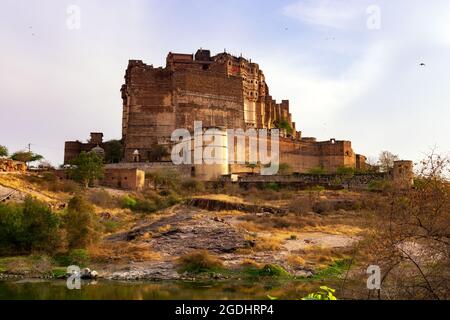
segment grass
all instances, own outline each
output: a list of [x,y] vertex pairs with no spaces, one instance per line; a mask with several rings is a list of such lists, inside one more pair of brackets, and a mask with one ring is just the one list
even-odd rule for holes
[[179,257],[177,261],[177,265],[180,273],[186,272],[191,274],[195,274],[208,273],[218,271],[223,269],[223,263],[215,256],[211,254],[205,250],[197,250]]
[[282,278],[291,277],[291,275],[282,267],[276,264],[267,264],[263,266],[265,267],[260,268],[256,267],[248,267],[244,268],[243,273],[248,276],[251,277],[269,277]]
[[97,246],[88,248],[88,252],[92,261],[94,262],[107,263],[114,263],[123,262],[127,263],[131,261],[137,262],[152,261],[158,261],[161,257],[159,254],[151,250],[147,244],[143,243],[136,243],[122,241],[118,242],[104,242],[97,245]]
[[332,264],[327,267],[320,270],[315,274],[312,278],[316,280],[319,279],[323,279],[334,278],[339,277],[347,271],[350,265],[351,261],[347,259],[343,259],[341,260],[337,260]]

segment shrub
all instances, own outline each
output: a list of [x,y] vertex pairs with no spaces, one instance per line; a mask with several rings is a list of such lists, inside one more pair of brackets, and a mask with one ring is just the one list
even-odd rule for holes
[[90,256],[89,255],[85,249],[75,249],[68,252],[70,253],[67,254],[61,254],[55,255],[54,259],[55,261],[58,265],[66,267],[71,265],[75,265],[81,267],[85,267],[89,264],[90,260]]
[[368,187],[369,191],[385,191],[391,188],[391,184],[389,181],[381,179],[382,180],[373,180],[369,182]]
[[28,197],[27,197],[22,205],[6,205],[0,204],[0,248],[3,254],[13,251],[21,253],[28,253],[34,251],[52,252],[58,245],[60,240],[59,227],[60,222],[58,216],[56,216],[46,204]]
[[81,196],[76,196],[69,201],[67,213],[65,214],[64,219],[65,228],[67,233],[67,238],[69,249],[77,249],[84,248],[95,241],[97,234],[98,222],[92,205]]
[[98,206],[105,208],[113,208],[117,206],[118,202],[111,194],[104,190],[98,190],[93,191],[88,192],[88,198],[90,202]]
[[180,272],[197,273],[202,273],[212,271],[215,269],[222,268],[223,266],[222,262],[216,257],[212,255],[206,250],[198,250],[179,257],[177,262]]
[[135,199],[129,196],[124,196],[122,199],[122,207],[125,208],[133,210],[136,208],[137,202]]
[[195,179],[190,178],[183,181],[182,180],[181,187],[183,191],[194,192],[199,192],[204,191],[205,187],[203,183],[203,182],[200,181]]
[[248,268],[246,271],[247,274],[251,276],[260,277],[286,277],[290,276],[289,272],[288,272],[282,267],[278,265],[274,264],[267,264],[262,268]]

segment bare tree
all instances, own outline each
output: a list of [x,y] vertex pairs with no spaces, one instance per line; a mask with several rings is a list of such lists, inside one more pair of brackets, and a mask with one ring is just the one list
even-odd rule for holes
[[369,254],[370,263],[380,265],[382,272],[382,288],[380,297],[390,299],[449,299],[450,265],[450,185],[446,177],[450,171],[450,162],[448,158],[431,153],[422,163],[422,168],[416,177],[415,188],[410,190],[391,190],[388,195],[380,196],[376,204],[376,209],[371,221],[372,227],[372,233],[368,240],[366,249]]
[[380,168],[383,172],[387,172],[394,167],[394,161],[400,160],[399,159],[398,155],[395,155],[388,151],[382,151],[379,156],[378,163],[380,167]]

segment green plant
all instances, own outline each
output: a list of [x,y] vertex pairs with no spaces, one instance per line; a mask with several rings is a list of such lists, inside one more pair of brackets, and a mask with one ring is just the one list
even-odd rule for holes
[[86,199],[80,196],[76,196],[70,200],[68,205],[68,209],[64,217],[64,225],[66,230],[69,249],[75,249],[84,248],[94,242],[97,238],[98,221],[93,206]]
[[127,195],[122,198],[122,207],[128,209],[134,210],[136,208],[137,202],[135,199],[130,196]]
[[111,140],[104,143],[105,155],[105,162],[108,163],[118,163],[122,160],[123,154],[123,148],[122,144],[120,140]]
[[31,162],[38,161],[43,159],[43,156],[32,152],[26,151],[20,151],[16,152],[11,155],[11,159],[16,161],[27,162]]
[[284,268],[278,265],[274,264],[266,264],[264,267],[260,268],[251,267],[246,269],[244,272],[248,275],[252,277],[288,277],[291,275]]
[[321,286],[320,289],[322,290],[317,292],[308,294],[307,296],[302,298],[302,300],[337,300],[337,299],[334,295],[335,290],[326,286]]
[[85,249],[72,249],[74,250],[70,250],[67,254],[59,254],[55,255],[53,259],[54,259],[57,265],[66,267],[72,265],[76,265],[80,267],[85,267],[89,264],[90,260],[90,257],[88,253]]
[[103,159],[98,155],[94,152],[89,152],[87,153],[83,151],[71,162],[72,167],[69,171],[69,177],[76,181],[81,183],[87,187],[93,185],[97,179],[103,178],[103,174],[104,168],[103,163]]
[[6,146],[0,145],[0,157],[7,157],[8,155],[8,150]]
[[378,179],[380,180],[373,180],[368,183],[368,190],[371,191],[384,191],[388,190],[391,186],[391,184],[389,181],[382,179]]
[[35,200],[31,197],[27,197],[23,204],[16,204],[8,205],[0,204],[0,251],[4,253],[11,251],[22,253],[28,253],[34,251],[52,252],[59,244],[60,240],[59,226],[60,222],[58,218],[45,203]]

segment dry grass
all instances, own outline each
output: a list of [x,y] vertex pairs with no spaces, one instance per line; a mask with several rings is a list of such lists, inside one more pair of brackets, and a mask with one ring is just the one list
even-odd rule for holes
[[286,258],[288,264],[293,267],[302,267],[306,265],[306,262],[301,256],[292,254],[288,256],[287,259]]
[[139,244],[127,242],[104,242],[94,247],[94,245],[87,250],[92,260],[98,262],[122,262],[126,263],[131,261],[135,262],[152,261],[158,261],[161,257],[159,254],[151,250],[151,248],[146,244]]
[[198,273],[204,272],[212,270],[223,267],[222,261],[217,257],[205,250],[196,250],[189,253],[179,257],[176,262],[181,272]]

